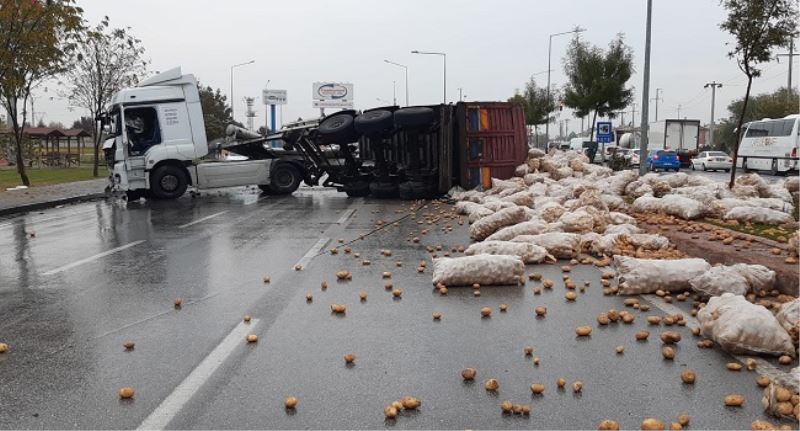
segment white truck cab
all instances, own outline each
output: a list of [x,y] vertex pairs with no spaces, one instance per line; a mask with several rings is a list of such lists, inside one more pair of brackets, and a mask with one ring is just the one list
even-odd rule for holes
[[257,185],[265,191],[276,193],[292,193],[303,178],[302,163],[277,158],[237,161],[218,161],[200,160],[209,152],[197,82],[192,74],[183,75],[179,67],[156,75],[142,82],[136,87],[123,89],[114,95],[103,120],[106,132],[110,134],[103,147],[109,159],[110,178],[113,189],[125,191],[131,199],[146,196],[164,199],[173,199],[182,196],[189,186],[199,189],[251,185]]

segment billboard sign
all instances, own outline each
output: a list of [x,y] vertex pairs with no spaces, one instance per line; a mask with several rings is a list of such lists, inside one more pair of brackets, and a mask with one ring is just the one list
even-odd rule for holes
[[262,99],[264,105],[286,105],[288,101],[287,96],[287,90],[264,89],[262,92]]
[[353,100],[353,83],[315,82],[312,86],[312,104],[314,108],[334,108],[351,109],[354,107]]

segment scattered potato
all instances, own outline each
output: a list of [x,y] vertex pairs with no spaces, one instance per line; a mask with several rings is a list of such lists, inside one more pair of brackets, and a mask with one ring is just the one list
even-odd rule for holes
[[681,430],[683,429],[682,425],[676,422],[671,422],[670,425],[669,429],[672,431],[676,431]]
[[574,393],[580,393],[582,389],[582,383],[581,381],[577,381],[573,383],[572,388]]
[[552,280],[548,279],[544,279],[542,282],[542,286],[546,289],[549,289],[553,287],[554,283]]
[[480,309],[481,316],[484,317],[490,317],[492,312],[491,308],[487,307],[484,307]]
[[347,364],[351,364],[355,362],[356,356],[352,353],[348,353],[344,355],[344,359]]
[[599,424],[597,429],[599,430],[612,431],[616,431],[620,430],[620,428],[619,424],[615,421],[608,419],[603,419]]
[[597,320],[598,324],[603,325],[607,325],[611,322],[610,321],[607,314],[605,313],[601,313],[597,316]]
[[527,356],[531,356],[533,352],[533,347],[531,346],[525,346],[523,350],[526,357]]
[[682,381],[687,384],[692,384],[695,382],[696,378],[696,374],[693,370],[687,369],[683,371],[682,370],[681,377]]
[[501,403],[501,410],[505,413],[511,413],[512,411],[513,406],[511,401],[507,400],[506,400]]
[[642,421],[640,428],[643,430],[664,430],[665,428],[664,423],[657,419],[653,418],[647,418]]
[[176,297],[175,299],[174,297],[173,303],[175,308],[180,308],[182,304],[182,299],[178,297]]
[[499,387],[499,382],[495,379],[487,379],[485,383],[485,389],[488,391],[496,391]]
[[[125,350],[133,350],[135,347],[135,343],[131,341],[128,341],[123,344]],[[0,343],[0,353],[4,353],[7,348],[7,345],[3,344],[5,343]]]
[[305,296],[307,302],[312,302],[313,300],[313,295],[311,293],[307,293]]
[[293,396],[291,396],[286,398],[284,402],[285,408],[290,409],[295,409],[298,403],[298,399]]
[[575,301],[576,297],[577,299],[577,295],[576,293],[572,291],[568,291],[565,295],[566,300],[569,301]]
[[639,303],[639,301],[635,298],[626,298],[623,303],[624,303],[624,305],[631,307]]
[[624,353],[625,347],[621,345],[617,345],[619,346],[616,346],[615,350],[617,354],[621,354]]
[[675,355],[675,350],[668,346],[666,346],[662,348],[662,356],[666,359],[670,360],[674,359]]
[[650,305],[646,304],[639,303],[639,310],[645,312],[650,310]]
[[663,332],[660,336],[661,339],[664,344],[672,344],[677,343],[681,340],[681,336],[678,332],[670,331],[665,331],[667,332]]
[[533,358],[533,363],[538,366],[540,362],[540,358],[537,356]]
[[779,364],[784,365],[788,365],[792,363],[792,359],[790,356],[786,355],[783,355],[778,358],[778,360]]
[[461,373],[463,380],[468,381],[472,381],[476,377],[477,371],[476,369],[472,368],[465,368]]
[[473,294],[476,297],[480,297],[481,295],[481,294],[480,290],[475,290],[474,289]]
[[243,321],[246,322],[250,322],[252,318],[251,317],[249,314],[245,314],[243,317]]
[[391,405],[384,407],[384,414],[387,419],[395,419],[398,413],[398,409]]
[[686,426],[690,423],[690,416],[689,416],[685,414],[682,414],[678,416],[678,422],[680,425],[685,427]]
[[543,306],[536,306],[534,310],[537,316],[545,316],[547,312],[547,308]]
[[530,388],[532,393],[535,394],[541,394],[545,391],[545,387],[543,384],[535,383],[530,386]]
[[739,371],[743,368],[741,364],[739,363],[733,362],[731,362],[726,364],[726,368],[731,371]]
[[746,366],[749,371],[753,371],[757,368],[757,364],[755,360],[752,358],[747,358],[746,361]]
[[536,287],[534,288],[533,289],[533,293],[534,295],[538,295],[541,294],[541,288]]
[[435,312],[432,314],[433,320],[441,320],[442,314],[438,312]]
[[563,378],[559,378],[556,383],[559,388],[564,388],[564,387],[566,384],[566,380]]
[[525,404],[520,406],[520,411],[519,413],[526,416],[530,414],[531,409],[530,405]]
[[403,290],[398,288],[399,289],[393,289],[392,292],[393,297],[398,298],[399,298],[402,296],[403,292]]
[[448,289],[445,287],[443,287],[439,289],[439,292],[441,296],[446,296],[448,292]]
[[530,280],[538,281],[542,279],[542,274],[538,272],[534,272],[528,275]]
[[739,407],[743,405],[745,400],[743,395],[737,394],[729,394],[724,397],[724,403],[726,406]]
[[335,304],[331,304],[331,311],[336,314],[345,314],[346,312],[346,306],[341,304],[337,304],[333,303]]
[[694,336],[699,336],[701,332],[701,328],[698,326],[694,327],[693,327],[691,331]]
[[650,334],[649,331],[643,330],[639,330],[635,335],[636,340],[642,341],[647,340]]
[[774,425],[766,421],[758,420],[751,422],[751,430],[774,430],[776,429]]
[[508,308],[508,305],[504,303],[499,305],[499,310],[502,312],[506,312]]
[[661,318],[660,316],[650,315],[652,316],[647,316],[646,321],[651,325],[656,325],[660,324],[661,320]]
[[130,387],[123,387],[119,389],[118,393],[120,398],[123,399],[129,399],[133,397],[135,393],[134,389]]
[[587,336],[591,334],[592,330],[593,329],[589,326],[581,326],[575,329],[577,330],[575,331],[578,336]]
[[632,314],[628,314],[630,313],[622,315],[622,319],[623,323],[627,324],[631,324],[635,320],[635,316]]
[[570,272],[572,268],[570,266],[566,265],[565,265],[561,267],[561,271],[566,273]]
[[352,276],[350,272],[342,270],[335,273],[338,280],[351,280]]
[[258,341],[258,336],[254,334],[248,334],[246,337],[247,344],[248,343],[254,343]]
[[271,282],[271,277],[267,276],[266,276],[264,277],[263,278],[263,283],[267,284]]
[[325,291],[328,287],[328,283],[326,281],[322,281],[320,284],[321,290]]
[[300,264],[295,264],[293,268],[295,271],[299,271],[303,269],[303,266]]
[[768,376],[763,375],[759,375],[756,379],[756,381],[757,385],[763,388],[764,387],[768,387],[771,382],[771,381]]
[[425,271],[425,267],[421,266],[417,267],[417,272],[419,273],[423,273]]
[[382,273],[382,278],[391,278],[391,272],[386,271]]
[[422,404],[421,401],[414,397],[410,396],[404,396],[400,401],[404,408],[409,410],[413,410],[418,408]]

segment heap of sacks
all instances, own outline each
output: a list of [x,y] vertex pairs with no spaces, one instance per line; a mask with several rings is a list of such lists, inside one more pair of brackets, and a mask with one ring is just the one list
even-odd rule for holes
[[[690,292],[709,300],[697,314],[703,334],[727,350],[735,353],[797,356],[797,332],[800,327],[800,300],[788,296],[782,305],[769,309],[756,302],[756,293],[772,292],[776,273],[761,265],[712,266],[703,259],[688,259],[663,235],[643,233],[635,219],[624,212],[666,214],[687,220],[709,217],[773,224],[797,224],[791,214],[800,184],[797,177],[770,186],[755,174],[739,177],[732,190],[707,178],[680,173],[664,176],[648,174],[641,177],[633,170],[614,172],[608,168],[590,164],[583,155],[575,152],[553,152],[549,155],[533,148],[526,163],[516,168],[516,177],[509,180],[493,179],[490,190],[452,191],[456,212],[468,216],[471,237],[475,242],[466,249],[464,257],[434,259],[433,285],[444,286],[522,284],[526,263],[554,263],[558,259],[574,259],[600,266],[614,265],[617,272],[618,293],[627,295],[663,292]],[[796,235],[790,242],[797,251]]]

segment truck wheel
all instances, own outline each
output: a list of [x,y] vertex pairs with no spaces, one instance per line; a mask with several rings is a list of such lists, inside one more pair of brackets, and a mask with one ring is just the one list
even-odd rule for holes
[[151,174],[151,190],[154,198],[159,199],[176,199],[183,195],[187,189],[188,181],[185,171],[177,166],[169,165],[163,165],[154,170]]
[[391,182],[373,182],[369,184],[370,194],[376,198],[386,199],[398,197],[398,188],[396,184]]
[[351,183],[345,184],[343,188],[348,197],[365,197],[370,194],[370,190],[369,183],[362,181],[357,181]]
[[286,163],[282,163],[273,169],[270,176],[270,183],[269,188],[273,194],[291,194],[298,188],[301,181],[300,174],[296,167]]
[[393,126],[392,112],[384,109],[380,109],[363,113],[354,119],[354,127],[357,132],[365,136],[374,137],[386,136],[391,133]]
[[318,128],[318,134],[330,142],[344,144],[357,141],[358,135],[354,127],[354,119],[352,115],[348,114],[341,114],[339,115],[333,115],[328,117],[322,122]]
[[405,108],[402,108],[394,112],[394,121],[395,125],[401,128],[420,128],[428,126],[434,122],[434,113],[433,109],[426,107],[409,107]]

